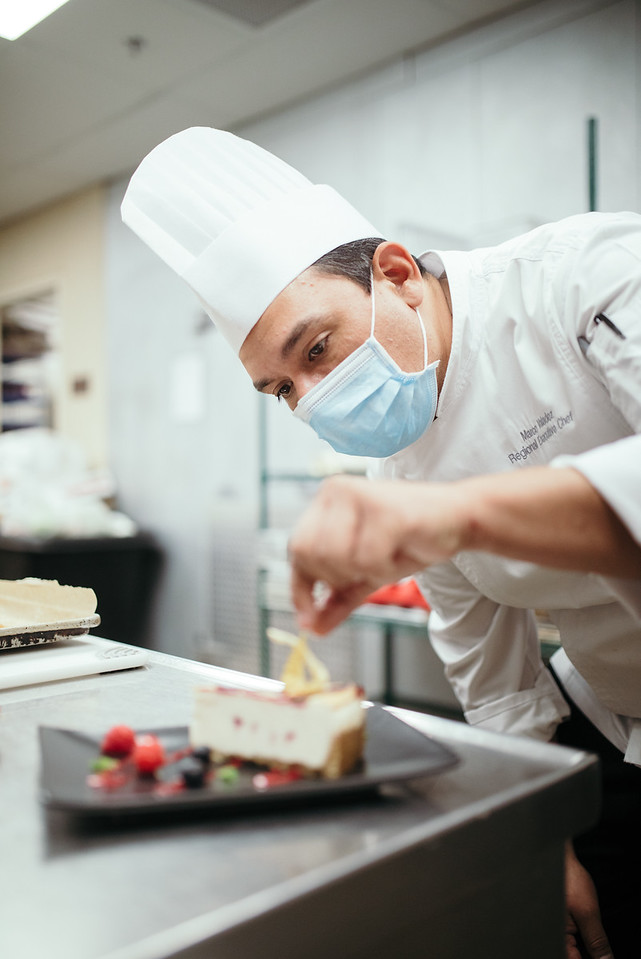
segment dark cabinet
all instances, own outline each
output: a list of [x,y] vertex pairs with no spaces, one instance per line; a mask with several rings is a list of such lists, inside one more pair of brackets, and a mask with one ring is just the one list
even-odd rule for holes
[[149,534],[141,534],[131,537],[69,538],[36,539],[0,537],[0,579],[15,579],[33,577],[56,580],[64,585],[91,587],[96,592],[101,625],[94,631],[99,635],[115,640],[142,646],[152,646],[150,632],[153,599],[161,566],[161,552]]

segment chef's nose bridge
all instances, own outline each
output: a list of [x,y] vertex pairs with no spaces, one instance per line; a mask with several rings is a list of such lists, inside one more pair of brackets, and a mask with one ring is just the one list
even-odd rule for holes
[[294,391],[297,402],[304,396],[327,375],[327,371],[308,370],[310,371],[303,371],[296,376],[294,380]]

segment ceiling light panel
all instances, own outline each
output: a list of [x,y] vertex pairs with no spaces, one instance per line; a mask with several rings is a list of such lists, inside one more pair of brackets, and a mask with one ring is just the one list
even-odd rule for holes
[[31,29],[58,9],[68,2],[68,0],[18,0],[0,0],[0,36],[8,40],[15,40]]
[[204,6],[220,11],[246,23],[256,26],[260,26],[298,7],[303,5],[310,0],[194,0]]

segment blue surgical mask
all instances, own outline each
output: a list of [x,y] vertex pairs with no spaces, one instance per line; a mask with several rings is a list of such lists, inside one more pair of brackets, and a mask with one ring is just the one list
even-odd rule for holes
[[438,396],[436,372],[438,361],[428,365],[427,337],[418,309],[416,310],[423,338],[424,354],[424,369],[411,373],[404,372],[374,336],[375,320],[374,281],[371,285],[372,311],[370,335],[366,341],[337,366],[299,400],[293,414],[306,422],[338,452],[356,455],[379,457],[389,456],[411,445],[425,432],[435,418]]

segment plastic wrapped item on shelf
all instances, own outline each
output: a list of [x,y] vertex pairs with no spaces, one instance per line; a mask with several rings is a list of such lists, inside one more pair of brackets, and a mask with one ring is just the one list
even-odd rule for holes
[[137,531],[136,524],[127,516],[109,507],[105,501],[114,494],[114,482],[107,473],[98,473],[88,468],[82,451],[76,443],[49,429],[33,428],[0,434],[0,535],[11,537],[58,537],[133,536]]

